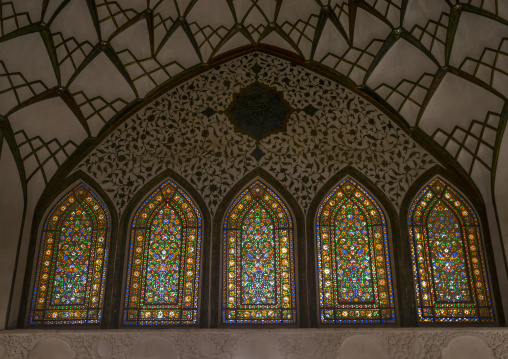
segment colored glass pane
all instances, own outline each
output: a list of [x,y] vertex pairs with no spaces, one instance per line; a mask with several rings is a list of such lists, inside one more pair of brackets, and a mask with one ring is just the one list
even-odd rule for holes
[[316,225],[318,277],[320,312],[320,322],[324,324],[357,323],[395,323],[395,313],[386,220],[381,208],[375,199],[361,186],[351,178],[346,178],[339,183],[324,199],[317,211]]
[[482,243],[480,227],[476,213],[464,198],[442,180],[438,178],[432,181],[420,192],[411,205],[408,221],[411,244],[414,279],[418,308],[418,317],[421,322],[493,322],[494,318]]
[[160,186],[141,204],[132,221],[123,321],[127,325],[192,325],[197,323],[201,242],[202,238],[202,217],[196,205],[188,195],[172,181],[166,181]]
[[104,203],[86,184],[79,184],[63,197],[50,212],[44,224],[38,258],[34,288],[28,325],[80,324],[99,324],[102,317],[102,308],[104,296],[104,284],[106,273],[111,226],[109,213]]
[[237,197],[227,211],[223,225],[222,261],[223,265],[222,290],[222,323],[230,324],[254,323],[259,324],[282,323],[296,323],[296,305],[293,233],[292,219],[287,207],[278,196],[259,180],[252,184]]

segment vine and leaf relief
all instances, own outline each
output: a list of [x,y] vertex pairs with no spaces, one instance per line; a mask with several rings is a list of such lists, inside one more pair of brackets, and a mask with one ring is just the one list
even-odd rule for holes
[[[337,83],[286,60],[260,53],[251,53],[217,66],[171,89],[114,129],[76,168],[89,174],[110,194],[120,213],[136,192],[153,177],[167,169],[177,172],[195,187],[213,214],[224,196],[243,176],[258,167],[263,168],[291,192],[305,211],[319,189],[330,178],[341,169],[349,165],[360,171],[378,186],[396,206],[400,206],[403,195],[418,176],[437,163],[434,159],[384,114],[365,99]],[[228,118],[228,109],[232,108],[233,99],[253,85],[259,89],[274,89],[280,93],[279,100],[287,103],[287,113],[273,102],[274,94],[267,103],[281,114],[289,114],[285,130],[279,131],[279,127],[270,127],[270,131],[252,136],[235,130],[235,126]]]

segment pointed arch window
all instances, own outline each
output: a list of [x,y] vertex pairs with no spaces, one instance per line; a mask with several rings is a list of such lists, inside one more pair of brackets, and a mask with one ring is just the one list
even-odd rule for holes
[[110,214],[105,204],[95,192],[85,184],[79,184],[71,190],[52,208],[45,221],[42,231],[28,325],[56,325],[97,324],[101,322],[104,297],[104,292],[111,228]]
[[346,178],[339,183],[325,198],[318,208],[316,219],[316,234],[320,324],[369,323],[395,323],[394,299],[390,265],[387,225],[384,213],[377,201],[359,184],[351,178]]
[[222,324],[253,324],[296,323],[296,301],[294,253],[294,230],[292,217],[286,205],[276,194],[260,181],[255,181],[236,198],[226,212],[223,224],[222,255]]
[[127,325],[196,325],[198,318],[198,304],[202,233],[202,216],[196,204],[176,183],[169,180],[161,185],[140,205],[132,220],[123,315],[123,323]]
[[420,322],[473,322],[488,323],[494,321],[494,317],[488,280],[479,220],[475,211],[461,195],[440,178],[436,178],[423,188],[411,204],[408,221],[411,244],[412,262],[418,310],[418,318]]

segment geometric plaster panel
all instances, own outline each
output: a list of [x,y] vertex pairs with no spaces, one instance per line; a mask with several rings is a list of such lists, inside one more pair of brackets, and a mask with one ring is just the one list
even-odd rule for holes
[[[170,37],[158,53],[156,57],[159,62],[165,65],[168,65],[175,62],[184,68],[188,68],[199,63],[200,61],[199,57],[181,25]],[[176,52],[175,49],[179,49]]]
[[46,183],[49,181],[59,167],[67,160],[77,147],[76,143],[69,141],[65,143],[60,143],[59,139],[54,139],[48,142],[44,142],[40,137],[29,138],[23,130],[15,132],[15,136],[25,167],[25,174],[27,181],[31,180],[33,176],[38,174],[40,170]]
[[[286,21],[281,24],[281,28],[293,41],[302,53],[305,58],[309,59],[311,54],[313,39],[314,39],[316,27],[318,23],[318,16],[312,14],[309,18],[304,21],[299,19],[294,25]],[[263,42],[270,43],[266,38],[263,38]],[[294,52],[294,49],[290,50]]]
[[489,113],[486,119],[482,121],[472,120],[468,128],[463,128],[456,126],[451,133],[438,129],[433,136],[435,140],[449,152],[454,157],[458,160],[467,173],[471,172],[476,161],[480,161],[481,165],[491,170],[494,157],[494,150],[496,142],[498,126],[500,121],[500,114]]
[[375,10],[382,14],[392,25],[394,27],[400,26],[400,13],[403,1],[401,0],[365,0],[368,4],[375,8]]
[[135,23],[116,36],[111,40],[111,44],[117,53],[127,48],[137,59],[142,59],[151,57],[150,41],[147,23],[143,18],[142,20]]
[[[460,17],[459,25],[456,32],[450,59],[450,64],[455,67],[458,68],[466,57],[475,58],[475,59],[480,57],[484,48],[495,48],[500,42],[501,38],[508,36],[508,26],[501,23],[473,13],[467,12],[463,12]],[[483,29],[481,32],[477,29]]]
[[348,48],[347,42],[342,35],[338,29],[333,23],[330,19],[327,19],[318,43],[315,53],[313,57],[316,61],[322,61],[324,57],[330,53],[336,56],[342,56]]
[[277,19],[277,23],[282,26],[283,23],[286,22],[294,24],[301,19],[307,19],[311,14],[316,15],[320,13],[320,7],[318,2],[305,0],[295,0],[291,1],[283,1]]
[[50,0],[46,2],[48,3],[41,5],[44,16],[42,20],[47,24],[54,15],[59,8],[65,1],[66,0]]
[[[272,32],[262,39],[261,42],[267,44],[281,48],[290,51],[294,52],[296,50],[295,49],[291,44],[275,31],[272,31]],[[310,47],[307,48],[307,53],[306,57],[310,57]]]
[[0,36],[8,34],[18,29],[33,23],[38,20],[38,16],[40,16],[40,8],[37,12],[37,7],[29,2],[21,2],[19,1],[14,4],[13,2],[4,1],[0,3]]
[[358,8],[356,14],[354,33],[353,46],[364,49],[368,46],[373,39],[383,39],[387,37],[391,32],[391,28],[384,22],[375,16],[371,13],[361,8]]
[[100,52],[91,62],[73,81],[69,86],[69,90],[73,93],[83,91],[89,97],[99,96],[110,102],[120,98],[125,101],[129,102],[135,99],[135,95],[131,87],[127,85],[126,81],[104,52]]
[[40,33],[35,33],[27,34],[21,37],[14,38],[0,43],[0,54],[1,58],[9,72],[20,72],[27,81],[34,81],[41,80],[46,86],[51,87],[57,84],[55,74],[46,48]]
[[41,81],[28,82],[20,72],[9,72],[3,61],[0,61],[0,115],[5,115],[16,106],[48,89]]
[[420,120],[419,127],[431,136],[438,128],[450,133],[456,125],[463,128],[468,128],[470,123],[473,119],[480,120],[486,118],[488,111],[501,113],[503,105],[503,100],[487,90],[473,83],[451,73],[447,73],[436,90],[427,106],[423,115]]
[[403,24],[406,29],[412,30],[415,25],[424,26],[428,19],[436,19],[440,17],[442,13],[446,13],[450,11],[450,7],[446,3],[445,1],[422,1],[408,0],[407,7],[404,16],[404,22]]
[[[252,1],[246,1],[240,2],[236,1],[234,4],[237,19],[245,26],[254,38],[256,40],[258,40],[260,33],[269,22],[273,22],[273,17],[276,4],[276,1],[271,1],[270,4],[266,4],[266,1],[259,1],[253,6]],[[264,6],[258,6],[264,2]]]
[[64,38],[61,33],[53,34],[53,41],[59,66],[62,84],[67,85],[69,80],[93,49],[93,45],[87,41],[80,43],[76,41],[74,37],[68,38]]
[[390,86],[394,86],[404,79],[411,81],[416,81],[425,73],[435,74],[438,66],[426,56],[417,48],[404,39],[400,38],[388,51],[383,57],[379,64],[368,79],[366,84],[373,89],[384,83]]
[[94,24],[87,5],[87,1],[77,0],[71,0],[58,14],[55,19],[51,22],[50,27],[52,34],[61,33],[64,38],[73,38],[79,43],[87,41],[93,44],[97,43],[99,39],[95,30]]
[[95,3],[98,19],[100,23],[101,33],[101,39],[106,40],[116,31],[121,27],[138,15],[138,13],[146,8],[146,1],[137,1],[125,0],[121,1],[101,0],[97,0]]
[[233,50],[237,48],[251,44],[251,41],[241,32],[237,32],[223,44],[215,54],[215,55],[219,55],[228,51]]
[[81,112],[85,118],[89,127],[92,136],[96,136],[106,123],[128,104],[127,102],[120,99],[110,102],[105,101],[102,97],[93,97],[89,98],[82,92],[78,92],[73,94],[74,99],[79,107]]
[[213,30],[223,26],[228,29],[232,27],[235,23],[233,16],[229,8],[227,1],[223,0],[199,0],[192,8],[186,17],[188,23],[197,22],[202,26],[209,25]]
[[449,20],[449,15],[443,12],[440,17],[435,20],[429,20],[424,26],[416,25],[412,29],[411,33],[420,43],[423,46],[433,55],[440,65],[445,65],[445,46],[447,39]]
[[407,121],[410,126],[414,126],[419,112],[429,88],[433,80],[433,75],[425,73],[415,83],[405,79],[394,87],[382,84],[375,89],[376,93],[384,99]]
[[175,21],[178,17],[178,7],[174,5],[174,3],[170,1],[152,1],[150,6],[153,11],[153,27],[154,46],[156,50],[163,39]]
[[460,67],[460,69],[474,76],[492,87],[501,93],[506,97],[508,97],[508,38],[504,37],[497,48],[485,48],[482,53],[481,57],[478,59],[474,59],[469,57],[464,60]]
[[62,144],[70,140],[77,144],[79,144],[88,136],[82,125],[62,99],[59,97],[54,97],[33,104],[17,111],[9,116],[10,123],[14,132],[22,130],[30,137],[40,136],[45,142],[57,138]]

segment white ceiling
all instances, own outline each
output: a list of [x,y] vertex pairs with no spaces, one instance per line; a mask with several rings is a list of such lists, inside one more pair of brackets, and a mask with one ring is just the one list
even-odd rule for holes
[[94,0],[2,1],[0,17],[0,114],[8,123],[1,127],[5,138],[10,138],[9,147],[15,157],[23,159],[21,179],[29,181],[40,170],[46,184],[62,163],[87,139],[94,139],[108,123],[115,120],[119,112],[144,99],[177,76],[214,61],[217,56],[246,45],[261,43],[288,50],[310,64],[324,66],[332,74],[343,79],[386,102],[410,127],[418,128],[436,140],[434,145],[441,146],[456,159],[468,174],[475,172],[489,173],[481,181],[489,182],[506,117],[502,112],[508,95],[508,2],[501,0],[472,0],[465,2],[442,0],[199,0]]

